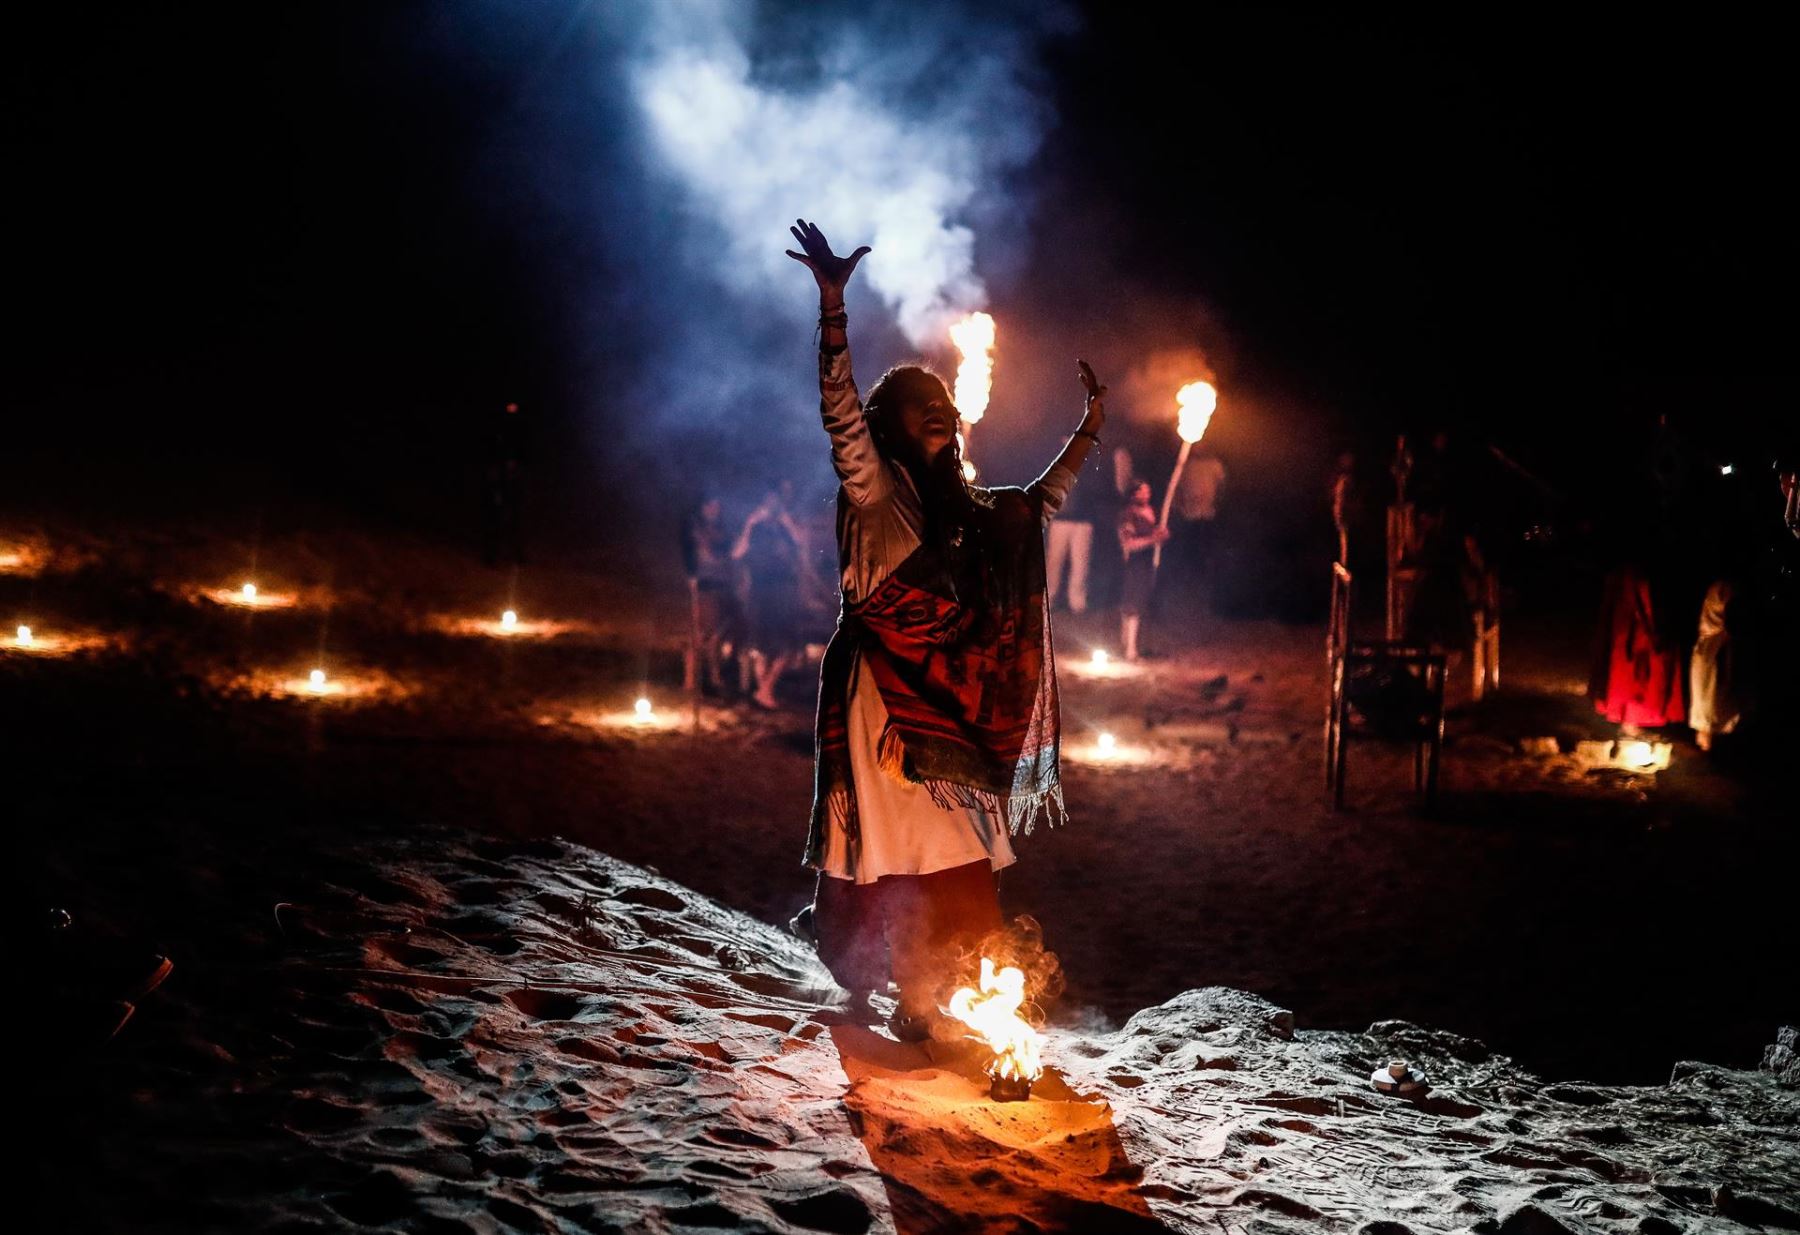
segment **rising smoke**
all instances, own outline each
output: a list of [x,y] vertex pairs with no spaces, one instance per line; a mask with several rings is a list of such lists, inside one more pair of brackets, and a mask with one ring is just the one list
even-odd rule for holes
[[[978,261],[1018,240],[1016,235],[977,235],[977,221],[999,217],[1007,176],[1033,154],[1049,118],[1048,107],[1033,90],[1035,45],[1059,19],[1023,9],[885,4],[854,8],[767,4],[725,7],[697,2],[652,5],[645,13],[630,81],[650,138],[647,154],[677,178],[695,222],[688,240],[722,268],[745,298],[768,299],[772,288],[792,290],[797,272],[783,253],[784,228],[798,213],[816,219],[843,249],[870,243],[878,257],[863,268],[866,282],[915,349],[939,346],[949,321],[988,302]],[[807,310],[804,295],[775,297],[781,302]]]

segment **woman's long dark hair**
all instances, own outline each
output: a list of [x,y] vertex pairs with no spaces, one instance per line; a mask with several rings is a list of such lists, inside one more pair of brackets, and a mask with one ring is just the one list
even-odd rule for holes
[[927,534],[949,539],[957,532],[977,526],[980,511],[994,506],[991,496],[965,479],[960,437],[955,438],[930,464],[909,456],[896,425],[900,408],[910,400],[927,401],[946,385],[933,371],[918,365],[906,364],[890,368],[873,384],[864,401],[864,413],[877,451],[887,460],[906,469],[915,481],[926,513]]

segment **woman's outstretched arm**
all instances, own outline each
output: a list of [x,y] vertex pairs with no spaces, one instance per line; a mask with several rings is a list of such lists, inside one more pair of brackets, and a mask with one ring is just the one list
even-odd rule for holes
[[1104,397],[1107,388],[1100,384],[1086,360],[1078,360],[1078,374],[1085,391],[1084,413],[1080,423],[1052,465],[1027,489],[1038,501],[1046,517],[1052,515],[1062,506],[1093,446],[1099,442],[1099,434],[1105,420]]
[[820,383],[822,420],[832,442],[833,464],[847,496],[859,506],[878,499],[889,493],[889,476],[872,440],[853,379],[848,348],[844,290],[859,261],[871,250],[865,245],[844,258],[835,255],[818,227],[801,219],[790,230],[803,251],[787,250],[787,255],[807,266],[813,273],[820,295]]

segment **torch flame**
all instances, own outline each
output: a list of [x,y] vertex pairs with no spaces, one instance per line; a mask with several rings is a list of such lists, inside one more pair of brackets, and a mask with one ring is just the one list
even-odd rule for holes
[[1010,966],[997,971],[991,958],[982,957],[980,974],[980,991],[965,986],[954,993],[949,1004],[949,1013],[970,1027],[996,1055],[986,1070],[990,1076],[1012,1079],[1036,1080],[1043,1071],[1039,1056],[1043,1036],[1018,1014],[1024,1002],[1024,974],[1020,969]]
[[1197,443],[1202,439],[1217,406],[1217,390],[1210,382],[1198,381],[1180,388],[1176,397],[1179,407],[1177,432],[1184,443]]
[[996,338],[995,320],[986,312],[974,312],[951,326],[949,332],[953,343],[961,354],[953,397],[963,422],[971,426],[980,421],[988,406],[992,377],[992,352]]

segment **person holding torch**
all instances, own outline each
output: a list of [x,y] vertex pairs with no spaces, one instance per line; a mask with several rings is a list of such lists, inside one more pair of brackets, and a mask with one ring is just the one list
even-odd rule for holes
[[965,479],[957,443],[959,412],[942,379],[917,364],[891,368],[860,398],[851,371],[843,290],[868,246],[839,257],[816,226],[800,219],[791,230],[801,249],[787,254],[810,269],[820,290],[820,408],[839,480],[836,515],[843,608],[821,668],[813,806],[804,862],[819,874],[814,900],[793,922],[796,932],[811,938],[837,982],[853,992],[885,990],[891,976],[900,991],[892,1028],[904,1040],[928,1037],[960,948],[1001,925],[996,873],[1015,860],[1011,838],[1043,816],[1061,821],[1057,694],[1045,592],[1044,522],[1060,508],[1104,422],[1103,390],[1085,362],[1077,362],[1086,397],[1079,423],[1051,466],[1027,487],[981,488]]

